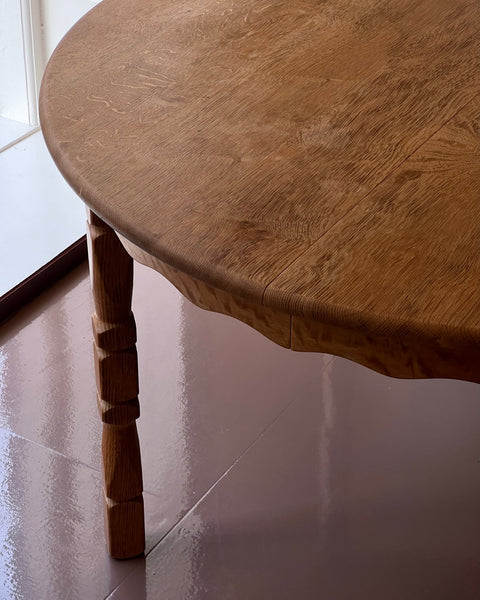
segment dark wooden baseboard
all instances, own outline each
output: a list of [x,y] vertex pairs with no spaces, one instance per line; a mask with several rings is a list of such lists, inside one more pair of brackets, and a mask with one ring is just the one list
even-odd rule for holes
[[83,236],[38,270],[5,294],[0,297],[0,324],[9,318],[25,305],[82,262],[87,259],[87,247],[86,236]]

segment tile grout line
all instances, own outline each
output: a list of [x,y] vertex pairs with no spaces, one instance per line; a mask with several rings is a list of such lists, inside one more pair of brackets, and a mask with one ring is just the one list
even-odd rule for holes
[[210,493],[229,473],[250,450],[273,426],[280,418],[298,399],[292,399],[278,414],[258,435],[241,453],[234,461],[202,495],[191,507],[169,530],[152,548],[147,555],[151,553],[155,548],[169,536],[173,529],[174,529],[188,516],[193,512],[196,508]]
[[0,432],[4,432],[14,437],[25,441],[54,454],[74,463],[85,467],[97,473],[101,473],[101,470],[94,467],[76,458],[67,455],[59,451],[44,445],[12,431],[4,427],[0,427]]
[[[287,404],[278,414],[240,454],[234,461],[220,476],[201,496],[179,520],[175,522],[165,534],[152,547],[145,555],[145,559],[162,543],[168,538],[171,534],[200,504],[217,486],[230,472],[250,450],[275,424],[299,399],[295,398]],[[106,600],[113,598],[113,595],[125,581],[129,577],[134,573],[136,569],[134,569],[103,599]]]
[[[191,514],[194,510],[205,498],[228,474],[240,461],[260,439],[262,439],[265,435],[275,424],[299,399],[295,398],[289,402],[277,415],[240,454],[234,461],[212,485],[203,494],[195,503],[168,531],[152,548],[145,556],[148,556],[162,542],[167,538],[170,534],[187,516]],[[325,368],[336,358],[332,355],[330,360],[324,368]]]
[[[0,431],[10,435],[14,437],[25,441],[45,450],[63,458],[74,463],[74,464],[83,466],[95,472],[96,473],[101,474],[103,469],[97,468],[77,458],[70,456],[59,451],[44,445],[36,441],[22,435],[16,433],[4,427],[0,427]],[[152,496],[159,497],[157,492],[146,488],[142,492]]]

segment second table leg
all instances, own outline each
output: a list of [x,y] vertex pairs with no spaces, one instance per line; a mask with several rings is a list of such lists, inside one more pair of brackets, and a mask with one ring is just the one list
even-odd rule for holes
[[136,347],[136,328],[131,306],[133,282],[133,261],[124,249],[114,231],[90,210],[88,227],[90,271],[95,307],[93,321],[95,364],[99,409],[103,423],[102,444],[104,483],[105,528],[108,551],[115,558],[123,559],[139,555],[144,551],[144,521],[142,473],[139,442],[135,420],[139,417],[138,384],[138,371]]

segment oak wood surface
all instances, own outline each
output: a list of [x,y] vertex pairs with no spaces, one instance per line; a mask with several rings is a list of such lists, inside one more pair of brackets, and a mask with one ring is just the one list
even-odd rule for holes
[[[105,0],[74,27],[57,49],[47,69],[41,92],[41,120],[47,144],[62,173],[87,204],[134,247],[153,260],[242,302],[286,315],[285,323],[302,323],[293,348],[312,349],[312,335],[305,335],[304,326],[310,322],[344,333],[342,342],[328,350],[345,356],[346,339],[396,339],[397,345],[384,371],[397,376],[446,376],[480,381],[479,203],[478,93],[479,85],[479,6],[477,0],[291,0],[287,2],[266,0],[169,0]],[[356,341],[349,357],[362,362],[362,342]]]
[[403,345],[405,358],[416,356],[425,363],[423,368],[412,368],[412,376],[451,376],[464,370],[462,378],[478,381],[480,366],[479,320],[480,316],[480,198],[478,186],[471,188],[479,173],[479,152],[478,102],[474,101],[466,106],[371,193],[368,197],[297,260],[267,288],[265,302],[280,309],[295,306],[296,323],[303,316],[333,326],[342,325],[347,330],[391,339]]
[[105,530],[108,550],[113,557],[121,559],[136,556],[144,552],[144,523],[142,470],[138,435],[135,421],[139,416],[137,355],[136,348],[136,328],[131,306],[133,279],[133,261],[121,245],[115,232],[96,215],[89,210],[88,237],[91,280],[96,313],[92,317],[94,340],[95,368],[98,396],[98,407],[103,423],[102,440]]
[[291,348],[291,316],[282,311],[274,309],[248,301],[208,285],[166,264],[137,247],[123,236],[119,236],[122,243],[130,255],[137,261],[156,270],[166,278],[187,298],[194,304],[201,308],[231,316],[249,325],[279,345],[287,348]]
[[355,361],[385,375],[403,378],[426,378],[437,377],[462,379],[475,382],[479,380],[480,348],[477,340],[459,337],[453,340],[448,334],[438,334],[433,337],[424,332],[413,330],[400,324],[395,331],[384,331],[369,324],[365,326],[360,323],[351,328],[332,324],[333,319],[324,318],[320,320],[303,316],[289,315],[282,311],[247,301],[212,287],[167,265],[134,245],[123,237],[119,236],[128,253],[137,261],[153,268],[163,275],[187,298],[199,307],[231,316],[249,325],[279,345],[296,351],[319,352],[335,354]]

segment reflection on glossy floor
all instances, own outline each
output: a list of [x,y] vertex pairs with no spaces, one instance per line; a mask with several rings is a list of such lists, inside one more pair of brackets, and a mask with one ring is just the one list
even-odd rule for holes
[[91,307],[86,267],[82,267],[0,329],[0,599],[46,599],[277,600],[478,600],[480,596],[480,393],[477,385],[451,381],[406,381],[389,379],[340,358],[288,352],[241,323],[194,307],[156,273],[137,267],[134,306],[138,323],[142,417],[139,421],[146,492],[147,558],[121,562],[109,559],[104,548],[100,484],[100,426],[96,411],[89,315]]

